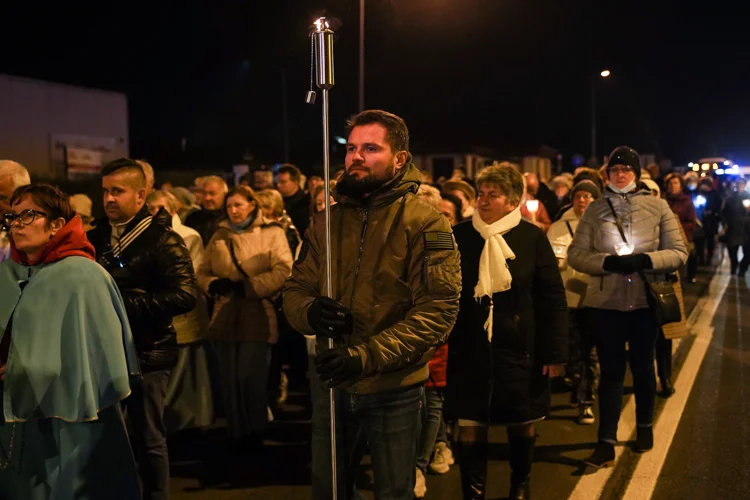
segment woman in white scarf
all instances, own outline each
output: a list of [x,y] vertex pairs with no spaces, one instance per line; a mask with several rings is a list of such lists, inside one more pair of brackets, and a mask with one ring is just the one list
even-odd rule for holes
[[458,320],[449,338],[449,356],[445,408],[446,418],[459,419],[458,451],[465,499],[484,498],[487,458],[487,435],[490,424],[506,424],[510,451],[511,483],[510,499],[528,499],[530,475],[536,432],[534,423],[545,418],[549,411],[549,376],[562,376],[567,358],[567,302],[555,255],[543,230],[522,219],[519,206],[524,190],[523,177],[513,165],[505,163],[484,169],[477,178],[478,194],[475,211],[471,220],[454,226],[454,233],[461,256],[463,287]]

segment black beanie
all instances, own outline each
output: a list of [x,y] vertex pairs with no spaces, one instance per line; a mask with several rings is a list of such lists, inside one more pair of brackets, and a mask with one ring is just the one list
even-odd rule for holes
[[576,192],[580,191],[584,191],[590,193],[595,200],[601,198],[602,194],[601,190],[598,187],[592,180],[584,179],[575,184],[571,192],[571,197],[575,196]]
[[608,159],[607,166],[608,175],[611,167],[615,165],[627,165],[632,167],[636,175],[636,181],[641,177],[641,167],[639,154],[633,149],[627,146],[620,146],[613,150]]

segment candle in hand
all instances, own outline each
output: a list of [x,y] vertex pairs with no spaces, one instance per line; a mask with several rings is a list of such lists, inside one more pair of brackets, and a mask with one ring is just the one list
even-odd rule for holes
[[619,256],[632,255],[634,248],[632,244],[622,242],[620,243],[615,243],[614,247],[617,254]]
[[537,212],[539,207],[539,201],[537,200],[527,200],[526,202],[526,206],[529,211],[529,212],[533,214]]

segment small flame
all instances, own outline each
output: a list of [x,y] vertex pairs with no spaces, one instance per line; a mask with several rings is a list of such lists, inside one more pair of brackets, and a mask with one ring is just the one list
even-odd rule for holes
[[537,200],[527,200],[526,205],[526,206],[530,213],[532,213],[532,214],[537,212],[539,208],[539,201]]
[[634,248],[632,244],[621,242],[614,245],[617,255],[619,256],[632,255]]

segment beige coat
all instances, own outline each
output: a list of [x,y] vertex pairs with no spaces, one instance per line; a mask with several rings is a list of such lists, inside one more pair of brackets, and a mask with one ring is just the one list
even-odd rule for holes
[[[275,343],[278,339],[277,319],[273,301],[277,298],[286,279],[290,274],[293,261],[284,230],[280,226],[258,216],[249,229],[239,233],[232,229],[228,221],[222,221],[207,247],[197,277],[199,285],[207,294],[210,283],[219,278],[226,278],[244,284],[245,297],[233,296],[219,298],[216,302],[212,319],[211,339],[221,341],[246,341]],[[244,278],[233,262],[229,246],[233,246],[236,258],[249,279]]]
[[585,299],[587,288],[591,279],[588,275],[577,271],[570,266],[567,261],[567,253],[580,219],[576,214],[574,209],[571,208],[564,213],[561,219],[553,223],[550,227],[547,236],[555,252],[563,281],[566,291],[566,297],[569,308],[581,308]]
[[[173,324],[177,334],[177,341],[179,345],[185,345],[205,339],[208,335],[209,319],[207,306],[204,294],[198,294],[196,306],[191,312],[174,317]],[[172,219],[172,228],[183,240],[189,251],[196,276],[203,259],[204,248],[200,234],[193,229],[183,225],[178,216],[174,215]]]

